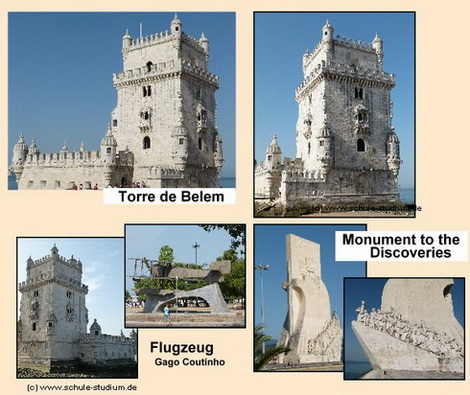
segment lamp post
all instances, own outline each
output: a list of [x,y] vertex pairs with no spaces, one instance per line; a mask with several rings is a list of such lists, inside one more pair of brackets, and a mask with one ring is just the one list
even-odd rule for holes
[[200,246],[196,241],[195,244],[192,246],[195,250],[195,263],[197,266],[197,250]]
[[[260,275],[261,293],[261,317],[262,329],[264,335],[264,328],[265,324],[264,317],[264,287],[263,276],[263,272],[268,270],[270,265],[266,265],[260,264],[254,267],[256,268],[254,269],[260,271]],[[262,349],[263,355],[265,352],[265,342],[263,342],[262,345]]]

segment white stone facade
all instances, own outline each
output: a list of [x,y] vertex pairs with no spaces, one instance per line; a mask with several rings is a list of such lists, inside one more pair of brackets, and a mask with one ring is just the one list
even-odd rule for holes
[[66,259],[58,254],[58,248],[54,245],[50,254],[34,262],[30,257],[27,262],[27,280],[19,284],[19,291],[21,292],[20,315],[18,326],[18,364],[31,366],[38,365],[51,369],[61,366],[79,364],[104,364],[131,363],[135,362],[136,348],[136,335],[134,330],[130,337],[105,335],[101,333],[101,329],[96,320],[87,332],[88,316],[85,300],[89,288],[81,282],[82,276],[82,263],[73,258]]
[[374,371],[383,370],[434,372],[451,372],[464,373],[464,332],[462,327],[454,316],[452,297],[450,291],[453,284],[453,279],[389,279],[385,285],[382,296],[382,304],[380,309],[373,308],[368,312],[364,301],[357,310],[358,315],[356,320],[352,322],[353,330]]
[[288,292],[288,313],[277,345],[287,346],[292,350],[278,358],[281,363],[328,363],[341,361],[342,337],[342,331],[336,312],[331,314],[329,295],[325,285],[321,278],[320,245],[297,236],[289,234],[286,238],[287,252],[287,281],[283,283],[283,288]]
[[210,73],[208,68],[209,54],[209,41],[203,34],[198,40],[182,32],[182,24],[175,14],[169,30],[146,37],[134,39],[126,32],[122,40],[123,71],[113,76],[113,82],[118,94],[117,105],[111,115],[111,122],[101,144],[101,150],[97,152],[86,151],[83,143],[79,151],[69,151],[67,145],[58,153],[46,154],[40,153],[35,141],[28,148],[22,135],[15,146],[10,170],[15,174],[19,189],[69,189],[74,185],[82,184],[85,189],[92,189],[96,184],[100,189],[109,185],[130,186],[132,181],[144,182],[147,187],[218,187],[223,163],[222,141],[216,126],[216,111],[215,92],[218,88],[218,77]]
[[398,190],[398,173],[401,162],[399,154],[399,142],[392,125],[392,106],[390,92],[395,85],[394,75],[383,71],[383,42],[378,36],[369,44],[339,37],[333,38],[334,28],[327,22],[322,31],[322,39],[313,51],[305,54],[303,58],[304,80],[296,90],[296,99],[299,105],[299,113],[296,128],[296,143],[297,151],[295,159],[285,158],[283,162],[279,159],[280,166],[270,167],[268,163],[271,154],[267,152],[265,160],[255,168],[255,196],[261,198],[277,199],[286,208],[304,207],[311,208],[315,206],[332,204],[347,205],[361,203],[373,205],[379,203],[399,203]]

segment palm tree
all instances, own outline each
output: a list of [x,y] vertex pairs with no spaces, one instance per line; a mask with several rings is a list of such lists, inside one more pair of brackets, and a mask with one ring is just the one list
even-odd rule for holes
[[290,347],[278,346],[266,350],[263,354],[262,349],[262,345],[271,339],[271,336],[265,335],[263,331],[264,327],[263,325],[257,325],[254,330],[254,371],[259,371],[263,369],[270,361],[278,355],[290,351]]

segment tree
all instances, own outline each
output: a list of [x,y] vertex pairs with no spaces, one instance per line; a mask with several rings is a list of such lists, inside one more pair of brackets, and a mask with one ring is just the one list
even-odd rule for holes
[[231,301],[238,299],[245,298],[245,260],[242,258],[238,258],[238,256],[234,250],[226,250],[221,257],[217,257],[217,261],[224,260],[229,260],[231,263],[231,269],[230,273],[224,276],[224,281],[220,282],[219,285],[223,295],[226,300]]
[[278,346],[268,349],[263,353],[262,349],[262,345],[268,341],[271,340],[271,336],[265,335],[263,330],[265,326],[261,325],[257,325],[254,330],[254,370],[259,371],[263,369],[272,359],[281,354],[290,351],[290,347]]
[[158,264],[161,266],[171,266],[174,260],[174,251],[170,246],[166,245],[165,245],[160,248],[160,252],[158,260]]

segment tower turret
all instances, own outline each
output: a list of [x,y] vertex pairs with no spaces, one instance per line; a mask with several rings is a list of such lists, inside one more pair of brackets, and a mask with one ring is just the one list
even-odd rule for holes
[[171,23],[171,34],[177,36],[181,36],[182,32],[182,23],[178,18],[176,13],[175,12],[175,16]]
[[183,124],[182,118],[179,123],[174,129],[173,135],[174,139],[174,155],[176,156],[176,160],[175,164],[181,172],[186,166],[189,152],[188,151],[189,144],[188,141],[188,133],[186,128]]
[[218,172],[220,174],[221,169],[224,161],[223,156],[222,143],[222,139],[218,133],[217,134],[215,138],[214,157],[214,162]]
[[281,165],[281,161],[282,151],[277,141],[277,136],[274,132],[273,137],[271,142],[266,151],[265,165],[268,170],[275,170],[279,169]]
[[319,135],[317,138],[318,140],[318,144],[317,159],[320,163],[323,174],[327,172],[334,164],[334,138],[330,132],[325,118],[323,126]]
[[33,138],[33,139],[29,148],[28,154],[38,154],[39,152],[39,150],[36,144],[36,139]]
[[334,30],[333,26],[330,25],[329,20],[327,20],[325,25],[323,26],[322,31],[322,42],[332,42],[333,40],[333,36]]
[[387,164],[389,169],[393,171],[395,177],[397,179],[400,166],[402,162],[400,158],[399,143],[400,143],[398,138],[394,131],[393,127],[392,130],[389,134],[387,140]]
[[126,32],[122,39],[122,50],[123,52],[127,51],[127,50],[132,44],[132,38],[129,34],[128,29],[126,29]]
[[101,334],[101,327],[98,323],[96,318],[95,317],[94,321],[90,327],[90,334],[91,334],[95,336],[100,336]]
[[57,262],[59,258],[58,251],[59,251],[55,244],[54,245],[51,249],[51,253],[50,255],[52,259],[53,262]]
[[205,35],[204,36],[204,32],[202,32],[201,37],[199,40],[199,42],[201,45],[204,51],[205,55],[205,68],[207,71],[209,59],[209,42]]
[[18,182],[23,172],[24,166],[28,152],[28,147],[25,142],[24,138],[23,133],[21,133],[18,141],[15,145],[13,149],[13,156],[11,165],[10,169],[15,175],[17,183]]
[[375,51],[377,55],[379,70],[382,71],[383,63],[383,42],[379,36],[377,32],[374,39],[372,42],[372,46]]
[[102,162],[109,164],[115,163],[116,157],[116,152],[117,142],[112,132],[111,126],[112,125],[108,124],[108,129],[106,133],[101,142],[101,158]]

